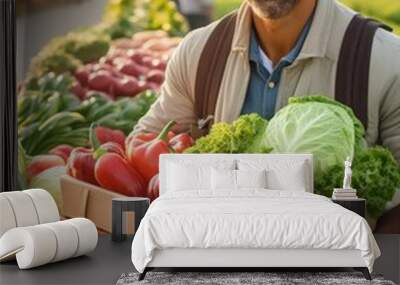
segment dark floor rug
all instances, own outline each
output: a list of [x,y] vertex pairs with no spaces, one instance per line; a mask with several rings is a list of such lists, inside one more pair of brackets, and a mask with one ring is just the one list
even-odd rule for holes
[[373,281],[366,280],[360,272],[320,272],[316,273],[310,272],[148,272],[144,280],[138,281],[138,273],[133,273],[123,274],[117,282],[117,285],[126,285],[141,284],[139,285],[151,284],[164,285],[162,284],[179,285],[193,284],[234,285],[258,284],[277,285],[317,284],[332,285],[356,285],[360,284],[387,285],[396,285],[393,282],[385,280],[380,275],[372,275]]

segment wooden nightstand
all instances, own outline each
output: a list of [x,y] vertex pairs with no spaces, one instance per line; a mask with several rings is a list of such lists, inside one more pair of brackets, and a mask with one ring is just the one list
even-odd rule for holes
[[353,199],[342,199],[344,200],[336,199],[332,199],[333,202],[340,205],[345,208],[354,212],[365,218],[366,208],[366,200],[362,198],[355,198]]

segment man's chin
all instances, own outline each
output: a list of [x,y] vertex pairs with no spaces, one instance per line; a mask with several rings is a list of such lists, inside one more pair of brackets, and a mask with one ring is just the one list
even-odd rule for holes
[[248,0],[253,10],[259,17],[266,18],[274,20],[287,16],[295,7],[298,4],[299,0]]

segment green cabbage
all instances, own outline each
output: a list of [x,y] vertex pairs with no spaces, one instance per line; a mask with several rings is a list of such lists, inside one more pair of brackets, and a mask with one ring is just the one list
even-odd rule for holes
[[266,134],[266,143],[273,149],[272,153],[312,153],[314,157],[314,164],[316,172],[323,171],[328,168],[339,163],[342,164],[348,156],[353,159],[355,148],[361,144],[362,138],[364,132],[361,124],[355,117],[350,109],[326,97],[320,96],[309,96],[307,97],[294,97],[289,101],[289,105],[280,110],[270,121],[267,127]]
[[377,219],[384,211],[386,203],[392,199],[396,189],[400,187],[400,168],[390,151],[381,147],[367,148],[364,139],[364,127],[354,114],[352,109],[338,102],[323,96],[307,96],[305,97],[293,97],[289,99],[289,104],[278,112],[270,121],[267,127],[266,134],[267,145],[273,148],[273,153],[312,153],[314,158],[315,193],[331,197],[333,189],[341,187],[343,182],[344,168],[344,162],[348,156],[353,159],[353,173],[352,186],[356,189],[359,196],[367,199],[367,213],[369,218]]

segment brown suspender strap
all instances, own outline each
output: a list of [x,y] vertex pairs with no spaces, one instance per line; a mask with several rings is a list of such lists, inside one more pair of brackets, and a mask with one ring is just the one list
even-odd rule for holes
[[221,83],[223,77],[227,59],[230,53],[235,26],[237,12],[234,12],[223,18],[214,29],[207,41],[200,56],[196,77],[195,88],[195,101],[194,103],[195,113],[199,121],[198,125],[192,126],[192,136],[199,137],[206,134],[213,123],[213,119]]
[[352,108],[355,114],[367,129],[368,115],[368,91],[371,51],[374,38],[377,28],[391,29],[389,27],[370,19],[365,18],[359,15],[355,15],[349,25],[344,36],[342,44],[338,63],[336,79],[335,96],[336,100],[343,103]]

